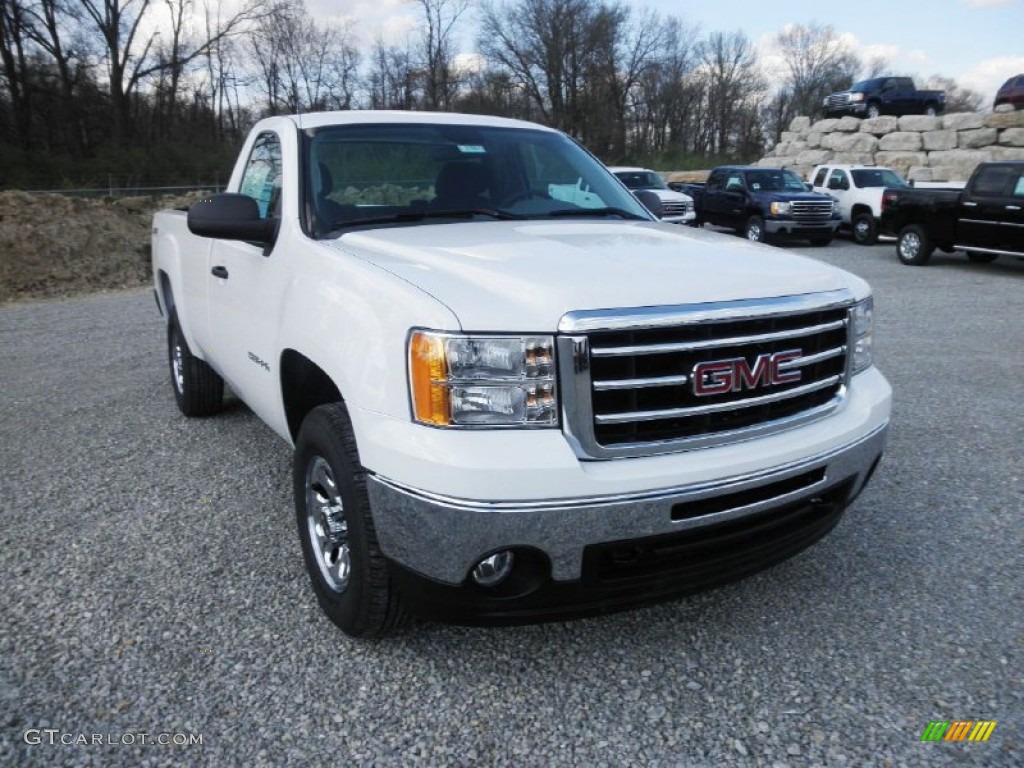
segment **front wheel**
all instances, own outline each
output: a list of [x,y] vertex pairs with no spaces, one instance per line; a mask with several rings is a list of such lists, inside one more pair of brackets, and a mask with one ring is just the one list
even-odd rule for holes
[[998,254],[989,253],[974,251],[967,251],[966,254],[969,260],[974,263],[986,264],[994,261],[998,258]]
[[293,483],[297,525],[306,568],[319,604],[326,615],[349,636],[360,638],[374,638],[392,633],[405,623],[406,615],[390,577],[388,565],[379,548],[365,482],[365,470],[360,466],[353,429],[344,403],[335,403],[316,407],[304,418],[296,443],[293,466]]
[[857,244],[864,245],[872,245],[877,241],[878,231],[876,222],[874,216],[869,213],[860,213],[854,217],[851,226],[853,239]]
[[868,104],[866,112],[868,118],[876,118],[880,116],[881,112],[878,104],[873,102]]
[[751,216],[747,221],[742,232],[744,236],[749,241],[762,243],[766,241],[766,236],[763,219],[758,216]]
[[935,117],[938,114],[936,106],[933,104],[928,104],[925,109],[924,115]]
[[924,229],[919,225],[909,225],[900,232],[897,242],[897,255],[902,264],[920,266],[927,264],[934,249]]

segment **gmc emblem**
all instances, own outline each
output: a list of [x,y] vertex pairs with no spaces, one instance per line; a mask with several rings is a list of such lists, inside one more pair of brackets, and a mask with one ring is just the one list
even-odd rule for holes
[[802,350],[795,349],[772,353],[765,353],[756,357],[752,368],[748,363],[746,358],[740,358],[703,362],[696,364],[692,371],[693,392],[695,396],[701,397],[796,382],[800,380],[802,374],[801,369],[781,370],[786,363],[799,359],[803,356]]

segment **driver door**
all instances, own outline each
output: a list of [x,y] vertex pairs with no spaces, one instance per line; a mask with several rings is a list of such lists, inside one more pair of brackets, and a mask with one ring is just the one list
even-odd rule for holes
[[[265,253],[264,246],[240,241],[214,240],[210,248],[207,280],[211,281],[209,296],[209,310],[211,349],[219,371],[235,392],[258,414],[267,419],[278,405],[279,395],[276,342],[276,326],[282,291],[280,264],[284,257],[280,248]],[[254,139],[238,192],[256,199],[262,218],[280,218],[282,167],[281,139],[276,132],[264,131]]]

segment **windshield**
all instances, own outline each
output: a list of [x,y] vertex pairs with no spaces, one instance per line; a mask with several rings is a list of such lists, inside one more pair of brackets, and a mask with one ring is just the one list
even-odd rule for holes
[[632,195],[620,186],[605,167],[564,134],[540,130],[478,126],[404,123],[400,124],[362,124],[326,127],[308,131],[303,150],[316,235],[339,235],[352,227],[413,225],[461,220],[522,219],[603,215],[650,220],[650,215]]
[[631,190],[657,189],[662,190],[669,188],[660,175],[652,171],[616,171],[615,175]]
[[786,170],[766,169],[746,172],[748,188],[753,191],[793,191],[806,192],[807,188],[804,183],[794,172]]
[[906,187],[907,185],[903,178],[893,171],[888,169],[857,169],[851,171],[856,186],[860,188],[879,187]]
[[849,90],[852,91],[870,91],[878,88],[884,78],[882,79],[871,79],[858,82],[851,86]]

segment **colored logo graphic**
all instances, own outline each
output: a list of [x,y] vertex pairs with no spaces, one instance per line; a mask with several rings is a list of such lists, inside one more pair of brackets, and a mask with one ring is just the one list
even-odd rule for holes
[[998,721],[931,721],[922,734],[921,741],[928,741],[932,742],[941,741],[988,741]]

